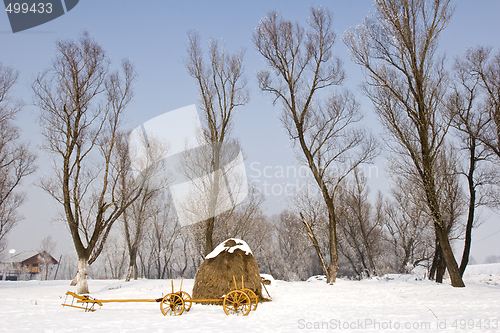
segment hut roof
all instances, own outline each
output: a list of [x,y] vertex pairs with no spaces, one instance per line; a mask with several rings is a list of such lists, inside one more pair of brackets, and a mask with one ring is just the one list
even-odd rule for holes
[[[56,264],[59,262],[46,252],[30,251],[25,251],[27,252],[22,252],[7,259],[1,262],[6,264],[21,263],[35,263],[45,263]],[[46,260],[43,260],[45,256]]]

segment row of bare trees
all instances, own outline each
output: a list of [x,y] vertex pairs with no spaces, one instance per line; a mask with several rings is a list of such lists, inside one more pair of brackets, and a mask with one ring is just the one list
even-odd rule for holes
[[[402,241],[404,257],[398,270],[407,265],[417,245],[428,243],[421,226],[411,231],[411,225],[400,221],[409,220],[408,215],[421,214],[419,224],[433,226],[435,239],[430,276],[440,282],[447,268],[453,287],[464,287],[462,275],[469,260],[471,231],[475,221],[474,210],[478,205],[499,203],[494,190],[498,184],[499,103],[498,90],[499,56],[490,58],[490,50],[481,47],[468,51],[464,60],[457,60],[454,71],[457,78],[451,81],[443,58],[438,55],[439,36],[449,23],[454,10],[448,0],[425,1],[375,0],[375,13],[343,36],[343,40],[351,52],[352,60],[364,69],[366,81],[363,87],[386,131],[385,140],[397,188],[395,198],[400,210],[389,209],[384,213],[383,202],[377,203],[376,218],[370,218],[366,195],[358,185],[363,182],[355,171],[360,164],[371,162],[377,153],[377,145],[371,136],[356,126],[360,119],[357,104],[349,92],[336,92],[332,87],[341,85],[344,79],[341,62],[332,55],[335,38],[330,11],[322,8],[311,8],[308,29],[284,19],[275,11],[262,20],[255,32],[253,40],[257,50],[267,62],[269,69],[260,71],[257,76],[260,88],[282,104],[282,124],[298,147],[302,160],[309,168],[323,199],[310,207],[321,207],[322,212],[306,213],[304,208],[299,213],[315,248],[328,282],[334,282],[338,273],[339,252],[350,262],[357,275],[377,273],[375,243],[382,238],[384,229],[389,231],[397,253]],[[452,250],[451,241],[463,215],[464,197],[460,174],[466,175],[469,201],[463,257],[459,268]],[[469,165],[461,169],[456,155],[464,152],[450,148],[458,140],[468,152]],[[410,228],[411,237],[407,240],[397,228],[405,225]],[[460,134],[458,139],[451,136],[452,127]],[[404,200],[414,202],[408,207],[400,207]],[[476,197],[479,187],[485,196]],[[320,94],[321,89],[330,90],[330,94]],[[416,259],[425,261],[427,252]],[[389,213],[393,224],[385,222]],[[478,165],[483,162],[489,164],[484,168]],[[322,214],[323,224],[316,221]],[[349,187],[347,180],[357,185]]]
[[[32,85],[47,149],[54,155],[54,176],[41,180],[41,186],[61,205],[79,260],[76,280],[78,293],[88,293],[87,268],[104,252],[104,266],[113,278],[126,271],[126,280],[140,276],[163,278],[177,274],[191,274],[216,243],[232,236],[246,239],[269,272],[288,279],[300,278],[322,270],[331,284],[339,274],[369,276],[391,271],[401,272],[427,261],[430,276],[440,282],[448,269],[453,287],[463,287],[462,275],[468,262],[477,207],[498,204],[498,164],[500,156],[500,56],[483,47],[468,50],[463,58],[458,58],[451,73],[438,52],[439,36],[451,20],[453,9],[449,0],[375,0],[374,14],[342,37],[355,62],[363,68],[367,79],[363,87],[386,131],[385,140],[393,185],[390,195],[379,195],[372,204],[360,165],[372,162],[381,151],[378,142],[362,125],[362,112],[353,94],[342,87],[345,77],[341,61],[333,54],[337,38],[329,9],[311,7],[308,28],[285,19],[276,11],[263,18],[253,34],[253,44],[268,66],[257,74],[259,88],[281,104],[281,122],[296,146],[299,159],[307,166],[318,193],[301,193],[290,201],[291,209],[270,221],[259,209],[262,199],[251,187],[246,201],[236,204],[228,179],[226,147],[239,147],[231,134],[235,110],[250,100],[243,69],[243,52],[230,54],[214,40],[209,41],[209,61],[205,60],[198,34],[189,34],[186,67],[198,88],[204,130],[198,135],[203,156],[184,156],[186,177],[198,188],[194,207],[183,207],[205,218],[200,224],[182,225],[176,215],[182,207],[173,207],[167,188],[168,176],[162,183],[156,175],[168,143],[145,141],[152,161],[141,168],[141,175],[134,178],[126,133],[122,129],[123,114],[133,96],[134,68],[127,60],[114,72],[103,48],[84,32],[78,40],[60,40],[52,66],[38,76]],[[18,109],[6,96],[18,76],[11,70],[0,67],[1,156],[0,241],[17,220],[15,210],[23,200],[13,190],[22,178],[33,172],[33,156],[18,141],[18,132],[11,122]],[[451,241],[463,232],[466,240],[460,266],[452,252]],[[113,233],[118,220],[123,237]],[[112,247],[107,237],[116,239]]]
[[14,123],[16,117],[22,109],[22,103],[13,99],[10,92],[18,77],[18,73],[11,68],[4,66],[0,61],[0,255],[5,250],[6,242],[6,237],[10,230],[18,223],[21,218],[17,211],[25,199],[24,193],[19,190],[22,180],[36,170],[34,164],[36,156],[30,151],[27,143],[23,143],[20,138],[20,130]]
[[112,226],[125,210],[141,194],[141,184],[129,184],[124,188],[120,182],[122,174],[131,172],[128,167],[129,161],[123,155],[123,150],[119,149],[122,141],[128,139],[120,131],[124,109],[133,97],[132,85],[136,75],[131,64],[125,60],[122,65],[122,72],[110,71],[110,62],[103,48],[90,37],[87,33],[83,33],[79,40],[63,40],[56,43],[58,52],[50,68],[38,75],[32,86],[35,96],[35,105],[41,109],[40,123],[45,137],[45,146],[54,156],[54,175],[41,181],[42,188],[64,207],[64,219],[68,225],[79,260],[76,280],[78,293],[88,293],[87,274],[87,267],[97,259],[103,249]]
[[[398,158],[400,175],[409,175],[423,202],[434,227],[436,242],[433,268],[436,272],[436,280],[441,281],[445,268],[449,272],[452,284],[455,288],[464,286],[462,278],[470,249],[470,232],[474,222],[474,208],[481,203],[476,201],[476,186],[489,185],[484,182],[497,181],[490,173],[487,179],[480,180],[476,173],[477,162],[486,157],[481,151],[487,150],[494,154],[498,146],[498,111],[495,107],[494,81],[498,81],[494,60],[488,65],[485,49],[469,50],[464,60],[457,60],[455,70],[458,82],[452,87],[443,57],[438,55],[438,43],[440,34],[450,22],[454,9],[449,1],[407,1],[379,0],[375,2],[376,14],[366,20],[363,24],[347,33],[344,39],[351,52],[353,60],[365,69],[366,77],[365,92],[374,104],[375,110],[388,133],[389,145]],[[448,147],[453,141],[448,134],[452,126],[466,134],[464,148],[469,151],[469,165],[465,173],[469,189],[469,212],[464,253],[460,267],[455,259],[450,242],[451,234],[461,213],[461,188],[455,179],[458,172],[457,163]],[[482,88],[486,94],[485,109],[475,108],[474,79],[478,90]],[[492,165],[497,169],[498,160]],[[468,125],[470,130],[463,130]]]
[[[411,191],[412,185],[407,179],[401,178],[393,185],[390,194],[372,197],[364,174],[356,168],[353,178],[343,182],[337,198],[339,255],[338,268],[340,276],[355,278],[369,277],[389,273],[408,273],[416,267],[423,267],[427,275],[431,276],[436,249],[434,229],[431,218],[419,194]],[[252,248],[262,272],[271,273],[275,278],[293,281],[304,280],[314,275],[323,274],[323,268],[303,223],[303,217],[307,220],[317,238],[319,250],[324,254],[328,249],[328,217],[319,192],[298,194],[288,209],[273,217],[267,217],[260,212],[257,205],[251,206],[259,212],[243,222],[240,214],[226,215],[222,224],[216,224],[214,241],[219,242],[229,237],[238,237],[246,240]],[[162,237],[157,237],[156,228],[149,227],[150,221],[147,225],[145,236],[137,250],[137,277],[150,278],[160,278],[193,277],[204,256],[203,240],[205,236],[203,224],[193,225],[188,228],[176,227]],[[104,249],[101,259],[93,265],[92,274],[93,278],[122,278],[127,276],[128,257],[123,228],[116,228],[111,244]],[[455,239],[464,232],[458,227],[463,220],[457,220],[450,232],[450,238]],[[165,225],[175,226],[175,216],[169,215]],[[164,250],[164,257],[158,256],[157,245]],[[444,207],[452,207],[456,201],[450,200]]]
[[[344,91],[321,94],[321,91],[341,85],[345,77],[340,60],[334,56],[333,49],[337,37],[332,26],[332,16],[329,11],[319,8],[312,8],[309,20],[310,29],[306,31],[300,24],[285,20],[276,12],[272,12],[262,20],[252,37],[256,47],[271,69],[259,71],[257,77],[261,90],[271,93],[275,101],[282,102],[282,122],[290,137],[300,148],[302,161],[308,166],[321,193],[324,205],[328,212],[328,226],[326,230],[328,237],[328,247],[326,255],[330,258],[328,266],[325,271],[328,283],[334,282],[338,273],[338,247],[337,230],[339,215],[335,203],[341,182],[360,164],[372,161],[376,154],[377,146],[372,136],[363,129],[355,125],[362,119],[358,104],[351,93]],[[321,262],[325,262],[323,253],[318,251]]]

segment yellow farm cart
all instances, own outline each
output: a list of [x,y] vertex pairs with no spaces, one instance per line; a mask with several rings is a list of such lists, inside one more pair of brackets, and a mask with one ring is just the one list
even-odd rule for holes
[[[182,279],[179,292],[174,292],[174,284],[171,280],[172,292],[161,298],[153,299],[115,299],[103,300],[94,298],[87,295],[79,295],[69,291],[67,292],[65,302],[61,305],[82,309],[88,312],[96,311],[95,304],[101,306],[105,303],[120,302],[159,302],[161,311],[163,315],[171,315],[178,316],[190,310],[192,303],[206,303],[222,305],[224,312],[228,315],[248,315],[251,310],[256,310],[258,303],[258,297],[253,290],[244,287],[243,276],[241,283],[241,288],[238,289],[236,281],[233,275],[235,289],[231,291],[219,298],[211,299],[194,299],[186,292],[182,290]],[[72,297],[71,303],[67,303],[69,295]]]

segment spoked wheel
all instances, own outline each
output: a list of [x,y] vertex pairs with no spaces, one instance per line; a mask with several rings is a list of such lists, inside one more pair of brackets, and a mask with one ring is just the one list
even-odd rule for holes
[[169,315],[173,315],[177,316],[182,314],[185,308],[185,304],[182,297],[180,295],[173,293],[169,294],[167,294],[162,300],[160,304],[161,310],[164,316]]
[[250,312],[251,306],[251,301],[249,296],[244,292],[240,290],[233,290],[227,294],[223,301],[223,309],[227,315],[232,315],[236,314],[237,315],[241,314],[245,317]]
[[248,295],[252,303],[251,306],[251,311],[255,311],[257,309],[258,303],[258,297],[253,290],[246,288],[242,288],[244,289],[240,289]]
[[192,304],[191,300],[191,296],[187,292],[183,291],[181,291],[177,293],[180,293],[185,305],[185,310],[186,312],[190,310]]

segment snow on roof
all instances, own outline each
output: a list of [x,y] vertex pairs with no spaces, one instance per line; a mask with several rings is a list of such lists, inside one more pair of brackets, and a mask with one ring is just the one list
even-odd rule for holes
[[35,256],[39,254],[39,252],[37,251],[27,251],[25,252],[21,252],[3,261],[3,263],[20,263]]
[[[209,259],[214,258],[222,252],[225,251],[231,253],[232,253],[237,249],[239,249],[243,251],[246,255],[251,254],[253,254],[251,250],[246,242],[242,240],[234,238],[230,238],[220,244],[210,253],[205,257],[205,259]],[[234,241],[235,245],[231,246],[234,243],[228,241]]]

